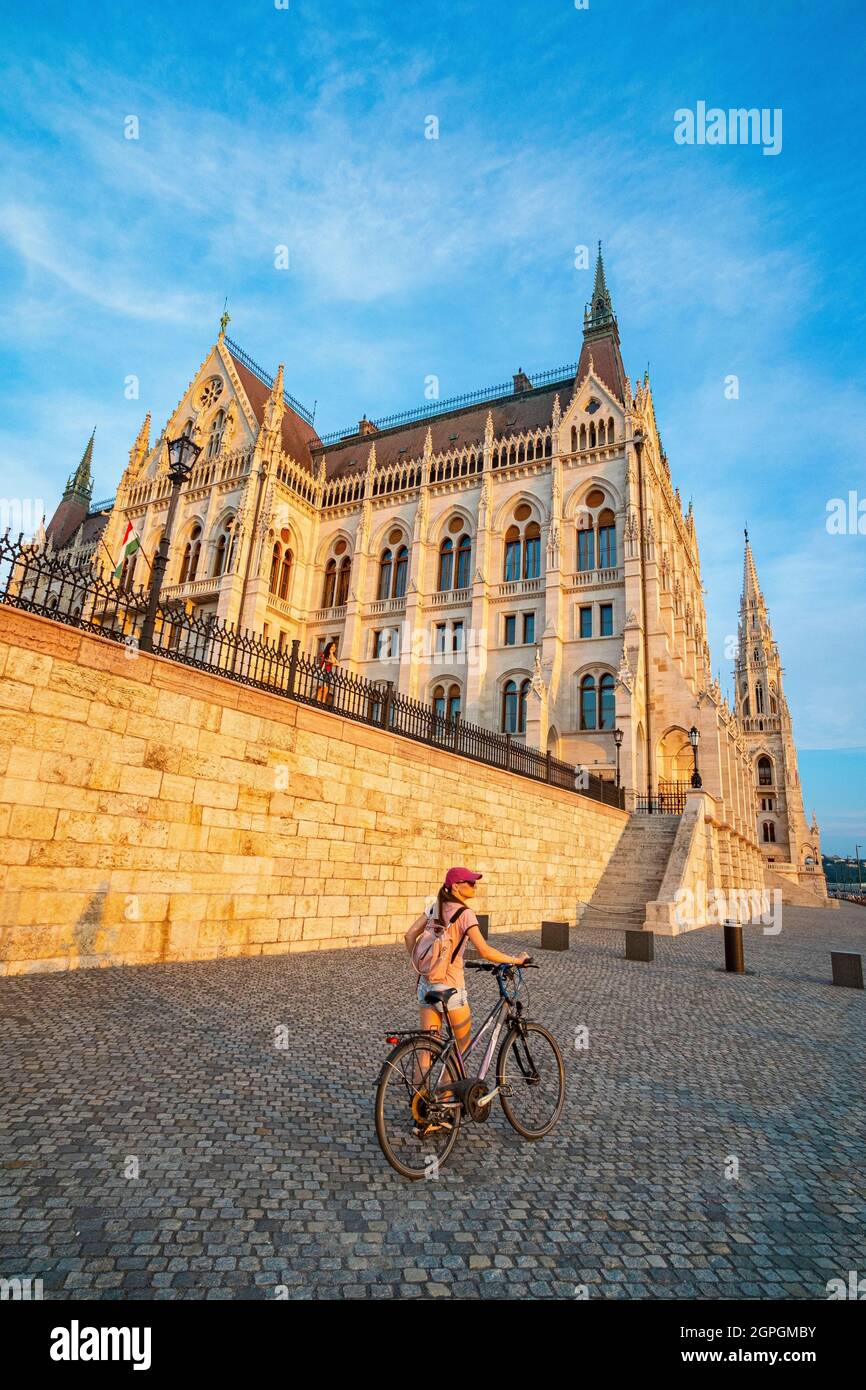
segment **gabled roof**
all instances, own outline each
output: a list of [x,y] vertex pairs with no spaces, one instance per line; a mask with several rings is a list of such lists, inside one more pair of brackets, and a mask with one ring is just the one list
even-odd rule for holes
[[492,414],[494,435],[499,437],[547,427],[551,424],[554,400],[558,391],[564,409],[573,384],[571,375],[557,382],[547,383],[543,386],[418,419],[390,429],[349,436],[327,446],[317,445],[314,451],[316,462],[325,451],[328,479],[365,470],[371,444],[375,443],[377,466],[382,467],[420,457],[423,453],[428,427],[431,432],[433,454],[442,453],[450,449],[483,442],[488,413]]
[[[315,428],[305,420],[287,403],[282,419],[282,449],[310,472],[314,471],[311,448],[318,446],[320,442]],[[260,427],[264,417],[265,406],[271,393],[272,383],[249,366],[227,342],[226,347]]]

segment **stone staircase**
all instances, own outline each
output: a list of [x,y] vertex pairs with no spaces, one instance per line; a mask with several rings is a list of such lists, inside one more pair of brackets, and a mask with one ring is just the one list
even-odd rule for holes
[[679,815],[646,815],[634,814],[630,819],[608,863],[588,905],[582,910],[578,906],[578,926],[591,928],[640,929],[644,926],[646,904],[657,898],[680,821]]

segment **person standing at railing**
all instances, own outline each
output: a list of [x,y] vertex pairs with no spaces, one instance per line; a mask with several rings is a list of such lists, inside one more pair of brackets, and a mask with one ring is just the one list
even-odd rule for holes
[[337,667],[337,643],[335,638],[328,640],[319,655],[318,662],[319,671],[318,678],[318,684],[315,697],[317,701],[332,707],[334,703],[334,680]]

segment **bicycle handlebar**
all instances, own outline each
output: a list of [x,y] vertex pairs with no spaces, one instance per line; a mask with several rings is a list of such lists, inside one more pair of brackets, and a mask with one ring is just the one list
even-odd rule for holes
[[520,965],[501,962],[487,962],[483,961],[479,962],[469,961],[465,962],[465,968],[470,969],[476,969],[493,972],[515,969],[536,968],[541,968],[530,957]]

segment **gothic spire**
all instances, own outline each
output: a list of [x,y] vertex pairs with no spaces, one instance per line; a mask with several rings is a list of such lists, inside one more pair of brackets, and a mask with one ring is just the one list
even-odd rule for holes
[[583,341],[575,381],[575,388],[590,374],[594,374],[621,403],[625,400],[625,373],[620,351],[618,326],[606,280],[600,241],[599,244],[592,298],[585,308]]
[[745,527],[744,532],[745,540],[743,580],[741,602],[741,608],[746,609],[750,607],[763,607],[764,602],[760,587],[747,529]]
[[584,318],[584,328],[585,332],[608,327],[616,323],[610,294],[606,282],[605,273],[600,241],[599,241],[592,299],[587,306]]
[[74,474],[69,476],[63,496],[75,498],[88,503],[92,497],[93,481],[91,471],[95,432],[95,426],[87,444],[81,460]]

